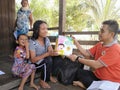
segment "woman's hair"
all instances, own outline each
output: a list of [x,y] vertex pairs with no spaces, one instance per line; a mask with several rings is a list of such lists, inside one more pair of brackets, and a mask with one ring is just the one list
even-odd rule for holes
[[41,20],[39,20],[35,21],[35,23],[33,25],[33,32],[32,39],[34,40],[38,39],[39,35],[40,27],[40,25],[44,23],[47,24],[46,22]]
[[28,0],[21,0],[21,4],[23,1],[27,1],[28,3]]

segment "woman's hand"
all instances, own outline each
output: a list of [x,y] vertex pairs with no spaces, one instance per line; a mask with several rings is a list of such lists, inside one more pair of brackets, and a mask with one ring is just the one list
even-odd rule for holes
[[54,51],[52,52],[52,56],[58,56],[58,52]]
[[48,54],[48,56],[58,56],[58,53],[55,51],[49,51]]

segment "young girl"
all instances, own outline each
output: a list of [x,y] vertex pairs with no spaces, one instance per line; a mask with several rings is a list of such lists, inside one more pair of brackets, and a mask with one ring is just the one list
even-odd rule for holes
[[14,63],[12,69],[13,75],[16,76],[23,78],[22,79],[19,87],[18,90],[23,90],[23,88],[25,84],[26,81],[31,74],[30,88],[31,87],[35,88],[35,90],[37,90],[40,88],[38,87],[34,84],[34,77],[36,68],[35,68],[34,64],[29,64],[27,63],[27,59],[29,59],[29,51],[28,47],[29,49],[28,39],[27,35],[23,34],[20,34],[17,39],[18,46],[16,48],[14,52]]
[[[20,34],[27,34],[29,30],[30,29],[32,29],[33,21],[33,16],[31,10],[29,9],[29,5],[28,0],[22,0],[21,3],[22,7],[18,10],[17,14],[17,18],[15,24],[15,30],[14,35],[16,40],[18,38],[16,37]],[[30,28],[29,27],[30,25]]]

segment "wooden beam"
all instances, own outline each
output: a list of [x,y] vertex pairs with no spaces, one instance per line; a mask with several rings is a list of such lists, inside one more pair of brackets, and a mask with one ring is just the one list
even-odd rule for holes
[[15,15],[15,0],[0,0],[0,29],[1,27],[0,34],[1,34],[0,37],[0,57],[7,56],[10,54],[12,54],[13,50],[11,49],[13,49],[12,45],[13,43],[12,42],[14,41],[13,34],[14,27]]
[[59,0],[59,35],[60,35],[64,34],[61,32],[64,32],[65,28],[66,18],[66,0]]
[[[94,45],[100,41],[94,40],[95,41],[91,40],[78,40],[78,42],[82,45]],[[55,42],[56,40],[56,36],[48,36],[51,42]]]
[[85,31],[83,32],[63,32],[63,34],[68,35],[83,35],[81,34],[86,35],[92,35],[90,34],[94,35],[92,34],[97,35],[98,35],[98,31],[86,31],[88,32]]

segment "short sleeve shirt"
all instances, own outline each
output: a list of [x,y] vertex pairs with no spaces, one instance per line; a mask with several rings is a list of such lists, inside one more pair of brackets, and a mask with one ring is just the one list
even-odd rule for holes
[[[36,40],[31,40],[29,41],[30,45],[29,43],[29,48],[30,50],[35,52],[36,54],[36,56],[42,55],[42,54],[47,52],[47,50],[50,45],[50,41],[48,37],[46,37],[45,40],[45,45],[44,46],[40,45],[40,43]],[[39,60],[37,63],[39,64],[41,62],[38,62],[43,60]]]
[[14,63],[17,67],[17,63],[18,64],[24,63],[26,55],[26,51],[25,48],[20,48],[22,47],[17,46],[14,52],[14,57],[15,63]]
[[120,45],[116,43],[111,44],[113,45],[107,46],[103,46],[103,44],[101,42],[97,44],[92,48],[88,50],[91,56],[94,57],[95,60],[100,60],[98,61],[104,65],[105,66],[95,70],[95,72],[94,72],[97,77],[102,80],[109,80],[117,82],[120,82]]
[[20,30],[26,27],[28,30],[29,28],[29,17],[31,13],[31,10],[27,9],[29,10],[24,10],[21,8],[20,8],[17,13],[17,30]]
[[35,51],[36,55],[37,56],[41,55],[46,52],[47,52],[47,49],[50,45],[50,40],[47,38],[45,38],[45,46],[40,45],[40,44],[37,40],[33,41],[35,40],[30,40],[30,43],[29,48],[31,51]]

